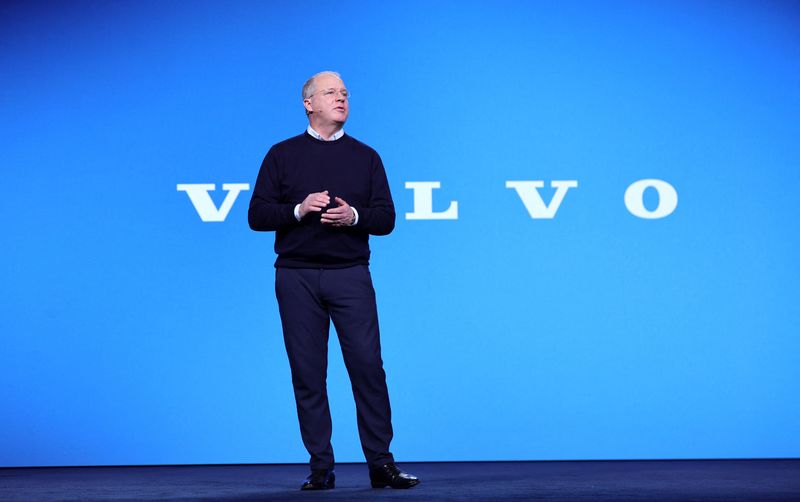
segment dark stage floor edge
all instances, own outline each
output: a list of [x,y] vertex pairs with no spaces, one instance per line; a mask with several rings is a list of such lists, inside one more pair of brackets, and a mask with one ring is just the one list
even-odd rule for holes
[[339,464],[336,468],[336,489],[321,492],[302,492],[298,489],[307,472],[305,465],[209,465],[175,466],[4,468],[0,472],[0,500],[34,502],[69,501],[219,501],[233,502],[287,500],[488,500],[603,501],[753,501],[800,500],[800,459],[749,459],[743,460],[583,461],[481,462],[448,462],[400,463],[403,469],[420,477],[423,483],[409,490],[370,489],[366,466],[362,464]]

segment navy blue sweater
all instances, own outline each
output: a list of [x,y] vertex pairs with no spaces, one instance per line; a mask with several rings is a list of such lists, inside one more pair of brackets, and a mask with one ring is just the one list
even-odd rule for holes
[[[249,228],[259,231],[276,231],[275,252],[279,255],[274,266],[296,268],[340,268],[369,263],[369,235],[387,235],[394,229],[395,212],[389,186],[381,159],[375,150],[346,134],[334,141],[320,141],[306,132],[276,144],[268,152],[261,166],[253,191],[248,214]],[[359,215],[358,224],[348,227],[335,227],[321,224],[320,213],[310,212],[299,223],[294,216],[294,207],[303,201],[308,194],[328,190],[331,201],[330,208],[337,206],[334,197],[339,197],[355,208]]]

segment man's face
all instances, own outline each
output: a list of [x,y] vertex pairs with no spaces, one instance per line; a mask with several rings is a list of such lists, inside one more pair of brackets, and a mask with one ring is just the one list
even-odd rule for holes
[[323,75],[316,78],[316,89],[313,95],[309,98],[303,101],[307,110],[313,112],[310,116],[312,124],[323,125],[335,124],[340,126],[344,124],[348,117],[349,111],[349,100],[342,95],[347,92],[343,82],[333,75]]

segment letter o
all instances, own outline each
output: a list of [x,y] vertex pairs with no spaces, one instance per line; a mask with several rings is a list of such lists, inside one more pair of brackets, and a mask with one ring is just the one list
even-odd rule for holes
[[[632,183],[626,190],[624,196],[624,200],[626,207],[631,214],[640,218],[649,219],[656,219],[663,218],[671,214],[676,209],[678,202],[678,196],[674,187],[670,184],[662,180],[654,179],[643,179]],[[653,211],[649,211],[644,207],[643,198],[644,191],[649,187],[653,187],[657,190],[659,198],[658,206]]]

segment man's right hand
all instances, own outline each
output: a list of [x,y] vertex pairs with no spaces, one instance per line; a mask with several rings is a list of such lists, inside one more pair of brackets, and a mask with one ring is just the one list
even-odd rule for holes
[[310,212],[321,212],[330,202],[330,198],[327,190],[322,192],[312,193],[307,196],[304,201],[300,204],[299,213],[301,219],[305,217]]

